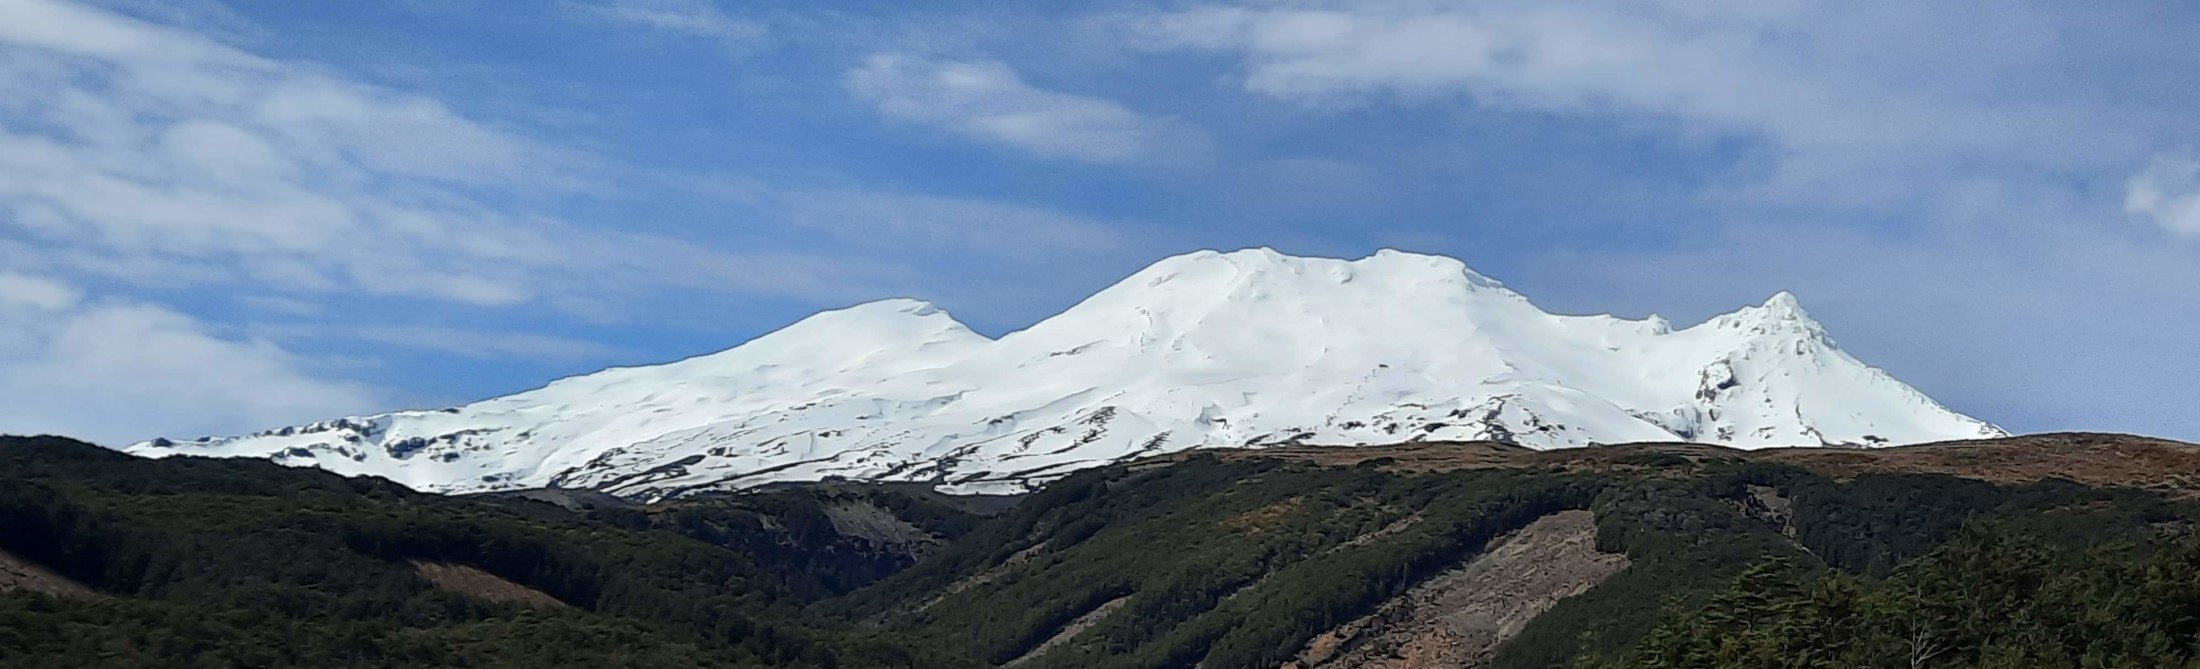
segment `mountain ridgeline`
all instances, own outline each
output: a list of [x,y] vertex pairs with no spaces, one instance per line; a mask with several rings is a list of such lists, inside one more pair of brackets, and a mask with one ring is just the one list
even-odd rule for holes
[[155,439],[129,448],[135,454],[249,457],[390,479],[420,490],[461,493],[546,487],[590,489],[649,501],[786,481],[850,480],[922,482],[962,491],[1022,492],[1082,469],[1187,449],[1489,440],[1542,449],[1631,442],[1680,441],[1751,447],[1802,445],[1874,446],[2000,436],[1998,428],[1949,410],[1894,378],[1851,357],[1788,294],[1677,330],[1662,319],[1555,315],[1451,258],[1386,251],[1354,261],[1286,256],[1264,249],[1226,253],[1202,252],[1166,259],[1029,328],[991,340],[930,304],[892,299],[820,314],[726,351],[662,365],[612,369],[461,407],[342,418],[233,438]]
[[1290,447],[1185,451],[1079,470],[1021,498],[948,497],[918,486],[841,483],[778,486],[641,504],[585,490],[535,490],[449,497],[253,459],[137,458],[61,438],[0,438],[0,666],[47,667],[943,667],[1240,669],[1418,667],[2192,667],[2200,634],[2199,446],[2132,437],[2071,433],[1881,449],[1736,449],[1694,444],[1649,444],[1541,451],[1489,441],[1354,448]]

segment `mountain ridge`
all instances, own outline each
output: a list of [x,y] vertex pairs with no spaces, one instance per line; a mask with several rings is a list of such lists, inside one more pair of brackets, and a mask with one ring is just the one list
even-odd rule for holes
[[225,439],[142,442],[127,452],[255,457],[355,474],[376,474],[429,491],[468,492],[545,486],[587,488],[644,499],[794,480],[922,481],[971,492],[1021,489],[1080,469],[1143,455],[1216,446],[1341,445],[1487,439],[1546,449],[1632,441],[1694,441],[1742,446],[1891,444],[2004,435],[1997,427],[1957,413],[1845,353],[1789,292],[1681,330],[1658,318],[1554,315],[1456,259],[1386,250],[1358,260],[1295,257],[1253,248],[1229,253],[1203,251],[1167,258],[1030,327],[988,339],[929,302],[899,297],[823,312],[726,350],[659,365],[615,368],[460,407],[353,417]]

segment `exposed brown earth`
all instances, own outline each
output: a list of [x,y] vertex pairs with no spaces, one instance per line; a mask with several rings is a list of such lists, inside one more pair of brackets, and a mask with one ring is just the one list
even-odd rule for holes
[[545,608],[571,608],[569,605],[541,591],[518,584],[474,567],[460,564],[416,561],[412,562],[418,574],[439,588],[487,601]]
[[1595,547],[1595,524],[1590,511],[1572,510],[1552,514],[1494,542],[1491,547],[1462,566],[1443,573],[1382,604],[1374,613],[1317,636],[1286,669],[1422,669],[1484,666],[1501,644],[1559,601],[1590,589],[1629,565],[1625,555],[1599,552]]
[[1002,669],[1006,669],[1020,665],[1038,657],[1072,640],[1078,635],[1103,621],[1107,616],[1127,603],[1131,596],[1124,596],[1106,602],[1073,620],[1040,644],[1024,654],[1001,665]]
[[1741,459],[1789,463],[1842,479],[1866,473],[1937,473],[2004,483],[2025,483],[2059,477],[2088,485],[2144,488],[2182,497],[2200,496],[2200,445],[2138,436],[2096,433],[2054,433],[1994,439],[1949,442],[1885,448],[1799,447],[1744,450],[1703,444],[1651,443],[1540,451],[1491,442],[1450,442],[1358,447],[1288,447],[1261,449],[1223,449],[1170,454],[1162,459],[1183,459],[1207,452],[1223,458],[1272,458],[1334,466],[1350,466],[1372,462],[1389,470],[1419,472],[1471,469],[1543,467],[1580,471],[1601,471],[1651,468],[1646,458],[1671,454],[1691,460]]
[[35,592],[58,597],[96,597],[97,593],[82,585],[40,566],[21,559],[5,551],[0,551],[0,592],[21,591]]

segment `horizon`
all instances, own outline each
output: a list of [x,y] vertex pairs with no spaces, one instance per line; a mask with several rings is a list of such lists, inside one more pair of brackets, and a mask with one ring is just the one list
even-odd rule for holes
[[0,232],[0,433],[57,433],[115,446],[158,437],[240,434],[311,421],[489,399],[606,368],[721,352],[818,312],[893,296],[928,301],[990,338],[1031,325],[1182,249],[1256,249],[1343,260],[1393,248],[1456,259],[1552,312],[1696,323],[1782,293],[1797,294],[1847,351],[1956,411],[2019,433],[2102,431],[2200,441],[2200,418],[2180,411],[2200,364],[2184,333],[2200,331],[2200,133],[2192,128],[2200,5],[2120,0],[2076,10],[2037,0],[1985,17],[1952,0],[1864,10],[1820,0],[1683,7],[1662,3],[1171,2],[1003,8],[985,3],[724,3],[707,0],[568,0],[520,9],[460,1],[308,5],[251,0],[0,1]]

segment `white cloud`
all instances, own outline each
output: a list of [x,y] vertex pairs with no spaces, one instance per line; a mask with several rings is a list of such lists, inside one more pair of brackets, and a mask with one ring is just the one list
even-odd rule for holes
[[768,26],[760,22],[736,18],[727,14],[709,0],[604,0],[589,2],[569,0],[560,4],[570,15],[589,20],[603,20],[623,25],[686,36],[718,40],[731,49],[739,51],[753,48],[769,36]]
[[1115,18],[1145,49],[1220,52],[1240,62],[1238,84],[1252,93],[1323,109],[1387,103],[1430,104],[1466,99],[1490,109],[1602,119],[1687,139],[1741,137],[1766,141],[1768,162],[1752,165],[1751,182],[1734,194],[1812,204],[1872,204],[1934,197],[1922,176],[1967,171],[2111,168],[2133,149],[2178,131],[2171,118],[2140,112],[2112,93],[2045,86],[2078,56],[2057,51],[2047,13],[2026,5],[1983,18],[1967,6],[1933,1],[1869,7],[1821,0],[1746,1],[1502,0],[1468,3],[1377,0],[1343,1],[1246,2]]
[[[597,192],[634,176],[634,170],[462,115],[436,99],[348,80],[315,65],[259,57],[187,31],[56,0],[0,0],[0,268],[0,431],[65,433],[113,444],[149,437],[231,433],[387,407],[388,397],[370,387],[320,378],[314,363],[279,346],[113,290],[151,288],[167,299],[204,299],[225,292],[247,307],[304,318],[343,315],[351,339],[471,357],[580,359],[605,356],[606,347],[549,336],[386,324],[436,300],[466,307],[542,305],[593,320],[619,320],[665,305],[674,292],[783,296],[838,302],[872,294],[898,267],[854,267],[825,256],[758,249],[727,251],[663,236],[583,226],[530,212],[528,203]],[[104,298],[86,298],[69,280],[115,286]]]
[[[1137,26],[1159,46],[1231,51],[1244,57],[1246,89],[1283,98],[1310,99],[1389,93],[1413,98],[1468,92],[1490,105],[1547,111],[1594,112],[1605,109],[1659,113],[1719,126],[1756,129],[1771,126],[1798,141],[1837,142],[1884,138],[1888,132],[1910,132],[1915,124],[1880,125],[1875,121],[1910,112],[1883,95],[1869,103],[1849,102],[1818,76],[1800,76],[1778,58],[1759,57],[1776,51],[1762,38],[1768,19],[1789,18],[1797,12],[1727,14],[1686,11],[1688,5],[1669,3],[1537,2],[1500,1],[1457,6],[1402,2],[1326,3],[1210,8],[1148,17]],[[1863,118],[1829,118],[1827,105],[1877,110]]]
[[112,446],[161,435],[224,434],[372,409],[379,399],[371,389],[354,384],[321,380],[306,372],[297,357],[266,341],[222,338],[186,315],[151,305],[115,300],[84,300],[77,289],[52,278],[0,273],[0,433],[53,433],[85,438]]
[[2157,157],[2150,167],[2129,179],[2126,185],[2124,208],[2127,213],[2144,217],[2177,236],[2188,238],[2200,238],[2200,161],[2174,156]]
[[47,312],[64,310],[76,305],[82,294],[72,286],[50,279],[13,272],[0,272],[0,309],[12,309],[20,311]]
[[[541,303],[604,314],[597,306],[661,287],[800,297],[844,296],[853,276],[813,268],[829,261],[798,254],[718,250],[668,238],[582,227],[487,201],[492,197],[570,194],[616,182],[619,168],[597,158],[464,117],[436,99],[342,79],[309,65],[262,58],[184,31],[56,0],[0,1],[0,239],[12,256],[32,257],[49,272],[95,275],[153,285],[252,284],[322,300],[360,294],[495,306]],[[621,3],[615,7],[668,13],[658,21],[700,29],[669,17],[684,4]],[[723,275],[730,266],[751,270],[736,280],[700,282],[695,277]]]
[[311,68],[263,59],[181,31],[52,0],[18,0],[0,5],[0,111],[0,231],[14,231],[56,258],[87,260],[78,271],[136,273],[141,280],[169,282],[210,268],[232,280],[271,280],[299,289],[421,296],[479,304],[510,304],[531,297],[525,267],[558,264],[562,251],[447,190],[485,184],[547,188],[581,165],[577,157],[464,119],[436,101],[332,78]]
[[1145,116],[1105,99],[1046,90],[1026,83],[1007,64],[991,61],[953,61],[892,54],[874,55],[846,74],[844,82],[850,93],[892,118],[939,127],[977,140],[1020,150],[1037,156],[1100,163],[1118,163],[1157,157],[1179,147],[1187,132],[1166,121]]

